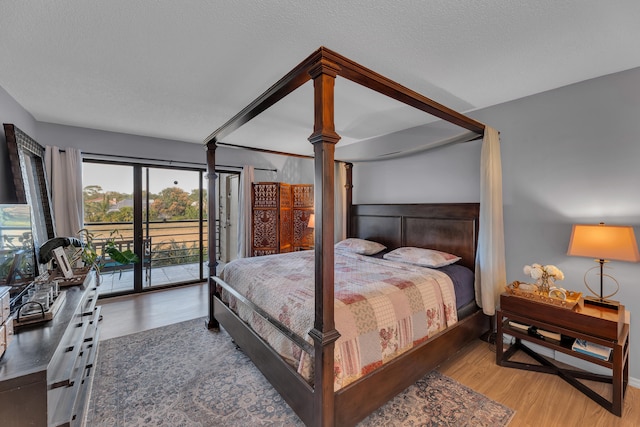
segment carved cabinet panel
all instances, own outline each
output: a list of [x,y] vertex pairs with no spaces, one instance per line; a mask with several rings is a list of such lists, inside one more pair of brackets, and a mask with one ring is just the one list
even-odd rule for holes
[[291,188],[289,184],[273,182],[253,183],[252,198],[252,256],[265,255],[292,251],[292,211]]
[[305,250],[314,248],[314,229],[308,226],[310,217],[314,211],[314,189],[312,184],[298,184],[292,185],[293,201],[293,242],[294,250]]
[[313,184],[299,184],[293,185],[275,182],[261,182],[252,184],[252,245],[251,256],[257,256],[288,252],[295,250],[309,249],[313,247],[313,229],[308,227],[309,216],[313,211]]

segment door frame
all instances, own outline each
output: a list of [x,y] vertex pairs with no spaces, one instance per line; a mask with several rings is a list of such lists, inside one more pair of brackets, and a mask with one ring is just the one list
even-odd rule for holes
[[[108,293],[99,295],[100,298],[134,294],[166,288],[188,285],[206,280],[204,265],[206,258],[204,244],[207,240],[204,234],[204,223],[207,219],[203,212],[205,204],[204,194],[206,174],[206,165],[190,166],[165,165],[156,163],[116,160],[112,160],[104,158],[97,159],[89,158],[84,158],[83,163],[96,163],[110,165],[131,167],[133,175],[133,185],[132,194],[134,209],[133,231],[134,239],[134,251],[142,261],[134,264],[134,280],[133,289]],[[199,238],[200,278],[192,281],[165,284],[154,286],[144,286],[144,235],[143,206],[143,192],[147,190],[143,185],[143,168],[151,168],[185,170],[199,173],[200,204],[199,221]],[[219,173],[237,173],[232,171],[220,171]],[[147,207],[148,205],[148,190],[147,192]],[[83,181],[83,188],[87,184]]]

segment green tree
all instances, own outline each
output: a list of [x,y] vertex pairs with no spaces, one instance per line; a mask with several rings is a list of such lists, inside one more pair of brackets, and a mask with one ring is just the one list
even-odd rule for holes
[[101,195],[103,194],[103,190],[101,186],[97,185],[90,185],[83,188],[83,197],[85,201],[89,199],[95,198],[97,195]]
[[109,209],[109,202],[108,195],[104,193],[102,187],[95,185],[85,186],[83,190],[84,211],[85,221],[88,222],[99,222],[103,221]]
[[116,210],[111,211],[106,214],[105,218],[105,222],[133,222],[133,207],[129,206],[123,206]]
[[162,190],[160,193],[158,198],[154,200],[153,207],[158,213],[158,218],[163,219],[181,219],[185,217],[186,207],[190,205],[189,198],[189,194],[183,190],[177,187],[170,187]]
[[193,189],[189,195],[189,198],[190,202],[194,202],[199,203],[200,197],[200,193],[199,189]]

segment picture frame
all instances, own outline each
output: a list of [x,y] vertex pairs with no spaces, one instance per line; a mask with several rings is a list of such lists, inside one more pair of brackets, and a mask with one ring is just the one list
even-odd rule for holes
[[53,249],[53,253],[60,272],[65,278],[69,279],[74,277],[74,273],[63,247],[58,247]]

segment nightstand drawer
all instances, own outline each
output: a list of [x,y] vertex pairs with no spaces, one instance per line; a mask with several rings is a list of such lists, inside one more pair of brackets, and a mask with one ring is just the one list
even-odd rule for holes
[[552,305],[525,298],[507,294],[502,294],[500,298],[500,307],[504,312],[525,313],[530,318],[541,321],[553,319],[553,324],[578,332],[587,334],[614,341],[618,339],[624,325],[625,313],[624,306],[620,305],[618,311],[588,306],[582,307],[576,306],[574,310],[560,309]]

